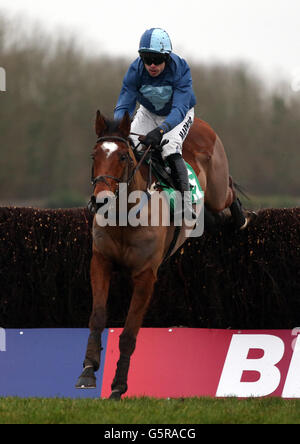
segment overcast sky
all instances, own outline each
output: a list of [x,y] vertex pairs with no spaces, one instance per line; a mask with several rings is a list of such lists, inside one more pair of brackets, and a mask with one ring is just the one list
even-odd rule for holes
[[135,58],[137,54],[138,43],[141,35],[146,29],[153,27],[161,27],[167,30],[172,40],[174,51],[189,61],[218,61],[229,63],[241,60],[248,62],[257,72],[270,76],[292,79],[294,71],[300,70],[300,0],[154,0],[146,2],[137,0],[0,0],[0,10],[10,17],[21,14],[26,18],[25,23],[38,21],[44,29],[57,33],[58,30],[75,35],[88,51],[99,53],[103,52],[117,56],[124,55]]

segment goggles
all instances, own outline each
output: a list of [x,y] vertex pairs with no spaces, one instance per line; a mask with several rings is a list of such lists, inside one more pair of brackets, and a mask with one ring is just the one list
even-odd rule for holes
[[141,58],[145,64],[149,65],[149,66],[153,64],[155,65],[159,65],[167,61],[167,56],[166,54],[152,53],[141,53]]

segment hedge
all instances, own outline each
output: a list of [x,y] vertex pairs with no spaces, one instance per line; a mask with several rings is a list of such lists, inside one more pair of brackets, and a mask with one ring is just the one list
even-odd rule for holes
[[[216,235],[205,233],[202,237],[188,239],[180,250],[161,268],[150,307],[144,321],[144,327],[182,326],[204,328],[292,328],[300,325],[300,208],[260,210],[256,219],[243,231],[236,231],[228,218]],[[6,328],[72,328],[87,327],[92,301],[89,273],[92,240],[91,235],[92,217],[85,208],[48,210],[31,208],[3,207],[0,212],[0,326]],[[130,299],[130,284],[126,271],[118,270],[113,272],[108,305],[108,327],[120,327],[124,323]]]

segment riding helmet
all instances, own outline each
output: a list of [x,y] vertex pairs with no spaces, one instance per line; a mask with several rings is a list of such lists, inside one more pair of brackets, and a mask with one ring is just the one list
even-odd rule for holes
[[160,28],[152,28],[145,31],[142,36],[140,40],[139,49],[139,53],[146,52],[152,52],[166,54],[170,54],[172,51],[172,44],[169,36],[167,32]]

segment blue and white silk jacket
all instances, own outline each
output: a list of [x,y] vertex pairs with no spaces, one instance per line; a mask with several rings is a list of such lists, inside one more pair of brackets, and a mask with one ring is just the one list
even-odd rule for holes
[[186,61],[172,52],[163,72],[158,77],[151,77],[145,68],[142,60],[139,56],[130,66],[123,80],[123,84],[115,110],[114,119],[121,119],[127,110],[132,117],[135,110],[136,104],[138,102],[151,112],[160,116],[167,116],[162,125],[166,133],[182,122],[188,111],[196,105],[196,100],[192,85],[192,81],[190,69]]

